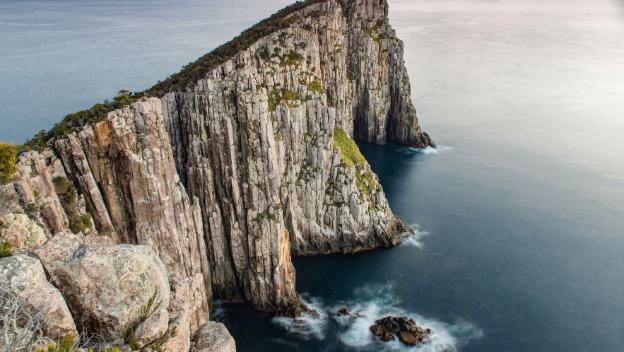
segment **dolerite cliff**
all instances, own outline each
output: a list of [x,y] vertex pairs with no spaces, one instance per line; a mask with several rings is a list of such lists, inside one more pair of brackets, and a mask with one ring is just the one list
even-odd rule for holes
[[[29,218],[39,224],[48,239],[60,232],[80,233],[86,236],[106,236],[113,242],[149,246],[165,264],[171,289],[171,301],[180,303],[169,308],[169,315],[193,333],[207,322],[213,297],[248,303],[259,309],[293,316],[307,309],[295,290],[295,272],[290,256],[357,252],[396,245],[410,229],[392,213],[379,182],[352,139],[381,144],[393,142],[416,147],[434,146],[427,134],[421,131],[410,96],[410,85],[403,59],[403,45],[388,22],[388,6],[385,0],[308,1],[285,15],[287,25],[263,36],[185,86],[161,84],[156,93],[106,114],[100,121],[92,122],[48,141],[47,150],[22,153],[19,158],[19,174],[13,185],[20,205]],[[79,311],[69,303],[73,314]]]

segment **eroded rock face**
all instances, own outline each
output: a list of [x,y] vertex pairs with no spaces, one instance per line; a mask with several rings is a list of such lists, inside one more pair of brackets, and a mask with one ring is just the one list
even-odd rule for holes
[[0,243],[7,242],[12,249],[32,249],[44,243],[47,239],[44,229],[39,224],[23,214],[15,214],[11,213],[0,217]]
[[196,352],[235,352],[236,350],[235,342],[227,329],[223,324],[211,321],[202,326],[196,333],[194,347]]
[[113,340],[126,338],[135,331],[132,338],[140,348],[163,334],[167,330],[169,297],[170,291],[165,266],[152,249],[146,246],[120,245],[89,245],[79,247],[68,260],[54,270],[56,280],[81,328],[87,331],[96,331]]
[[400,317],[388,316],[383,318],[376,320],[374,324],[370,326],[370,331],[381,340],[386,342],[395,339],[397,336],[401,342],[407,345],[412,346],[418,345],[426,341],[428,337],[431,333],[430,329],[417,326],[413,319],[405,317]]
[[76,326],[64,299],[60,292],[47,281],[42,265],[37,259],[26,255],[14,255],[0,260],[0,290],[14,296],[26,307],[30,307],[32,311],[41,313],[44,323],[44,334],[54,339],[69,335],[77,336]]

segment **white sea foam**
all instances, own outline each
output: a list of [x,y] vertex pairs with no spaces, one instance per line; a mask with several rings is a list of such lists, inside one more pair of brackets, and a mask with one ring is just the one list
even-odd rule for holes
[[[425,352],[456,351],[471,340],[482,336],[482,331],[466,321],[459,321],[449,324],[426,318],[414,313],[408,312],[399,307],[399,301],[393,293],[392,285],[379,285],[377,286],[367,286],[356,291],[356,302],[346,303],[353,311],[359,313],[359,317],[352,319],[346,323],[346,331],[339,334],[339,338],[346,345],[364,351],[410,351]],[[409,347],[396,340],[386,343],[378,341],[370,333],[369,328],[376,319],[387,315],[406,316],[413,318],[419,326],[429,328],[433,331],[428,342],[419,346]]]
[[[318,313],[319,317],[309,314],[299,318],[276,317],[271,320],[289,333],[305,340],[315,339],[323,341],[328,333],[336,334],[338,338],[344,345],[359,351],[398,351],[421,352],[447,352],[456,351],[473,339],[478,339],[483,335],[482,331],[469,322],[459,320],[452,323],[446,323],[424,317],[404,309],[400,307],[400,300],[396,297],[392,285],[367,285],[356,290],[353,299],[330,307],[324,306],[320,300],[308,296],[304,296],[305,303]],[[388,315],[406,316],[414,319],[418,325],[432,330],[429,340],[422,345],[410,347],[403,344],[397,339],[390,342],[382,342],[376,339],[370,332],[369,328],[375,320]],[[345,306],[358,315],[352,316],[336,316],[338,309]],[[338,328],[328,332],[330,315],[338,324]]]
[[295,318],[285,317],[274,317],[272,320],[273,323],[281,327],[291,334],[295,335],[305,340],[315,339],[319,340],[323,340],[325,337],[327,329],[328,318],[326,310],[319,299],[303,295],[303,300],[306,305],[317,313],[319,315],[307,313],[300,317]]
[[452,150],[452,147],[448,146],[442,146],[444,145],[434,148],[430,147],[422,148],[418,148],[410,147],[404,148],[405,151],[409,153],[416,153],[426,155],[436,155],[440,153],[445,152]]
[[419,224],[413,224],[409,226],[412,230],[412,233],[404,238],[401,243],[401,246],[410,247],[423,248],[422,238],[430,234],[428,232],[421,229]]

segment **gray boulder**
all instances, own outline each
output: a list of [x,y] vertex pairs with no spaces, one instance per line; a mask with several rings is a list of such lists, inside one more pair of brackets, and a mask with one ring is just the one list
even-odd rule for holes
[[196,352],[235,352],[236,350],[235,342],[233,338],[230,334],[224,324],[211,321],[202,326],[195,335],[195,342],[194,347]]
[[78,248],[68,260],[63,263],[48,259],[52,266],[56,282],[66,297],[68,303],[80,326],[89,331],[96,331],[108,337],[112,340],[127,339],[133,347],[140,348],[155,340],[166,333],[169,318],[167,308],[169,304],[170,294],[167,272],[163,263],[150,247],[130,245],[83,245]]
[[64,298],[56,288],[48,282],[41,263],[35,258],[25,255],[14,255],[0,260],[0,289],[6,297],[13,297],[17,299],[20,305],[29,311],[39,313],[43,320],[43,331],[46,336],[57,338],[70,335],[77,336],[76,326]]

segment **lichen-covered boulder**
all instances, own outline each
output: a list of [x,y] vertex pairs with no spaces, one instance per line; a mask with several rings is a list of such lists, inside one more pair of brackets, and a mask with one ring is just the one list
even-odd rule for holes
[[211,321],[202,326],[195,335],[195,341],[194,346],[196,352],[235,352],[236,350],[235,342],[233,338],[230,334],[224,324]]
[[34,254],[39,258],[44,267],[50,275],[53,282],[58,285],[56,277],[56,270],[72,257],[79,247],[83,245],[108,245],[113,244],[113,240],[107,236],[85,236],[81,234],[75,234],[68,231],[64,231],[56,234],[40,246],[33,250]]
[[0,217],[0,243],[7,242],[12,249],[31,249],[44,243],[47,239],[44,229],[35,221],[34,221],[24,214],[18,214],[10,213]]
[[73,318],[63,297],[59,291],[47,281],[42,265],[37,259],[26,255],[15,255],[0,259],[0,290],[5,294],[16,298],[21,306],[32,312],[41,314],[43,321],[43,331],[45,335],[55,339],[69,335],[76,336],[77,332]]
[[114,339],[127,339],[138,348],[144,346],[166,333],[168,318],[167,308],[169,304],[170,292],[166,268],[151,247],[130,245],[83,245],[78,248],[68,260],[54,268],[55,280],[65,296],[79,326],[90,331],[94,331]]

